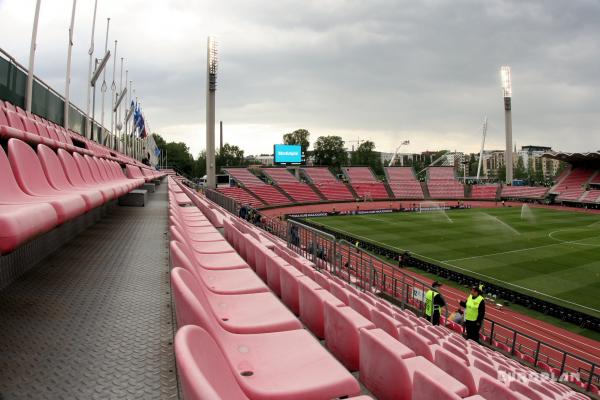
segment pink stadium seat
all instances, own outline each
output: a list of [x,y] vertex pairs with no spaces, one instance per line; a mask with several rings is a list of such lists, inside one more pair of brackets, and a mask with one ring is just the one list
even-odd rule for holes
[[302,321],[315,336],[320,339],[324,338],[324,303],[329,302],[335,306],[344,306],[341,302],[327,291],[322,289],[318,284],[306,277],[302,277],[298,279],[299,295],[299,314]]
[[[83,156],[74,152],[72,156],[83,179],[89,186],[96,187],[100,189],[103,193],[111,199],[118,197],[119,192],[113,186],[98,182],[94,176],[91,169],[90,165]],[[59,149],[59,159],[60,157],[62,162],[65,157],[61,157],[61,153]],[[64,161],[63,164],[64,167]]]
[[435,364],[441,369],[462,383],[467,386],[470,395],[475,395],[477,391],[480,375],[474,376],[471,369],[466,366],[462,358],[455,353],[451,353],[444,349],[437,349],[435,356]]
[[487,400],[524,400],[528,398],[513,391],[507,386],[492,378],[488,376],[483,375],[480,380],[478,394],[483,397]]
[[446,390],[463,398],[468,395],[468,388],[424,358],[420,356],[403,359],[401,354],[406,353],[406,347],[381,330],[362,330],[360,333],[360,377],[363,384],[380,400],[393,399],[412,399],[414,390],[420,390],[420,387],[413,386],[413,379],[415,371],[425,371],[432,378],[444,386]]
[[267,292],[268,288],[256,276],[250,268],[231,270],[207,270],[199,266],[193,264],[190,260],[184,249],[185,245],[175,241],[171,241],[170,248],[171,264],[172,268],[181,267],[189,271],[210,290],[215,293],[224,294],[237,294]]
[[325,301],[324,308],[324,315],[325,327],[324,332],[327,349],[350,371],[357,371],[359,368],[359,329],[372,329],[376,327],[372,322],[366,319],[351,308],[344,306],[337,306]]
[[[34,151],[28,144],[16,139],[10,139],[8,145],[8,156],[15,179],[23,191],[29,195],[49,203],[53,206],[56,212],[60,223],[70,220],[82,214],[86,211],[86,204],[84,200],[81,196],[74,194],[67,194],[55,189],[48,183],[40,163],[39,159]],[[23,196],[21,191],[14,188],[6,188],[10,191],[15,193],[8,193],[13,196],[14,200],[13,204],[32,202],[27,199]]]
[[267,284],[271,289],[277,296],[281,297],[280,271],[286,263],[282,258],[272,254],[266,260],[266,266]]
[[87,179],[84,179],[77,163],[72,155],[63,149],[58,149],[57,154],[67,178],[70,183],[75,187],[80,188],[98,190],[102,195],[103,201],[106,202],[114,198],[115,194],[113,190],[88,183]]
[[427,371],[415,371],[413,381],[414,390],[413,391],[412,400],[429,400],[433,399],[438,400],[462,400],[462,398],[456,394],[448,390],[444,387],[444,383],[439,381],[433,377],[429,376]]
[[359,293],[357,294],[350,293],[348,296],[348,305],[367,319],[372,320],[373,316],[372,315],[375,310],[375,308],[359,297]]
[[400,342],[404,343],[408,347],[412,349],[417,355],[426,358],[429,362],[434,362],[434,358],[436,350],[440,347],[428,343],[426,339],[410,328],[405,327],[401,327],[399,330]]
[[357,382],[309,333],[302,329],[290,331],[240,335],[225,331],[206,311],[203,292],[193,294],[175,278],[172,283],[178,321],[180,326],[189,324],[197,325],[206,330],[219,346],[239,385],[249,398],[260,399],[289,399],[334,398],[360,394],[360,388]]
[[518,393],[529,399],[534,400],[553,400],[555,396],[549,397],[539,392],[534,388],[516,380],[512,380],[509,384],[509,387],[513,392]]
[[287,264],[283,265],[279,273],[281,292],[281,299],[296,316],[300,314],[298,279],[304,276],[299,270]]
[[[0,195],[0,255],[8,253],[12,251],[24,243],[40,234],[44,233],[55,227],[58,223],[58,217],[53,207],[47,203],[39,203],[7,205],[1,203],[4,196]],[[12,172],[9,170],[1,169],[0,175]],[[0,177],[0,185],[4,179]],[[5,189],[0,186],[0,192]]]
[[104,203],[104,200],[101,192],[85,187],[76,187],[69,182],[59,158],[53,150],[42,144],[38,144],[38,154],[43,170],[50,185],[55,189],[68,193],[80,195],[86,203],[87,209],[89,210],[99,206]]
[[230,332],[243,334],[273,332],[299,329],[303,327],[296,318],[269,292],[223,295],[212,293],[203,287],[190,272],[182,268],[176,268],[171,271],[172,280],[178,280],[177,284],[185,287],[193,294],[199,296],[200,290],[205,294],[205,301],[214,317],[224,329]]

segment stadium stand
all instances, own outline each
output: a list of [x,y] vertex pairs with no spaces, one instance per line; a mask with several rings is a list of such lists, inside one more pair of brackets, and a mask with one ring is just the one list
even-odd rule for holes
[[324,196],[328,200],[338,200],[343,201],[354,200],[354,196],[348,189],[345,184],[339,181],[331,172],[327,167],[312,167],[310,168],[302,168],[301,171],[316,187]]
[[540,186],[503,186],[501,192],[501,198],[520,199],[541,199],[545,197],[549,189],[548,187]]
[[321,199],[317,193],[315,193],[311,187],[305,183],[300,182],[296,177],[285,168],[269,168],[261,170],[266,175],[278,186],[292,198],[293,198],[295,202],[301,203],[312,202],[319,202]]
[[393,192],[395,197],[399,199],[424,199],[423,189],[422,189],[421,184],[416,178],[412,167],[386,167],[385,171],[388,183]]
[[586,203],[600,203],[600,190],[596,189],[592,189],[590,190],[585,192],[583,196],[580,199],[581,202]]
[[360,198],[383,199],[390,198],[383,183],[378,181],[372,171],[369,167],[345,167],[343,170],[354,190]]
[[[127,193],[143,184],[161,178],[165,173],[152,170],[128,157],[92,142],[76,134],[6,102],[0,102],[0,139],[5,140],[7,153],[0,147],[0,232],[0,254],[7,254],[31,239]],[[124,175],[122,168],[124,162],[129,176]]]
[[592,179],[596,172],[594,170],[586,168],[573,168],[567,176],[563,179],[554,187],[550,191],[550,193],[557,194],[557,201],[578,201],[585,191],[585,185]]
[[[222,270],[194,253],[202,250],[214,236],[216,232],[201,210],[179,206],[170,201],[171,226],[188,232],[181,236],[171,236],[172,282],[179,328],[175,342],[178,370],[186,399],[214,398],[333,398],[338,397],[365,398],[350,372],[358,371],[360,383],[378,399],[512,399],[545,398],[567,399],[586,398],[563,385],[538,375],[533,370],[483,346],[465,339],[444,327],[435,327],[407,310],[401,310],[369,292],[359,289],[290,250],[285,242],[236,217],[221,212],[224,239],[231,247],[224,253],[230,256],[234,250],[246,261],[235,270]],[[174,191],[178,185],[198,204],[210,207],[209,201],[193,193],[173,179],[169,187]],[[318,338],[325,338],[324,348],[294,322],[294,314]],[[503,373],[537,377],[520,384],[503,378]],[[210,298],[221,294],[219,301],[228,306],[220,308]],[[224,280],[236,282],[227,284],[231,293],[224,293]],[[293,313],[289,313],[277,300],[276,295]],[[237,309],[238,302],[245,304],[248,309]],[[287,321],[280,326],[274,322]]]
[[496,199],[497,195],[498,187],[500,187],[496,184],[476,184],[471,186],[471,198],[476,199]]
[[[291,201],[273,186],[267,184],[261,180],[255,175],[245,168],[230,168],[223,170],[241,186],[245,188],[266,205],[282,205],[291,203]],[[238,190],[237,195],[241,194]],[[218,191],[222,191],[220,187]]]
[[239,187],[219,187],[218,191],[231,198],[243,205],[249,205],[252,207],[260,207],[265,205],[262,201],[243,188]]
[[427,184],[431,199],[461,199],[465,197],[464,190],[464,186],[455,178],[454,167],[429,167],[427,170]]

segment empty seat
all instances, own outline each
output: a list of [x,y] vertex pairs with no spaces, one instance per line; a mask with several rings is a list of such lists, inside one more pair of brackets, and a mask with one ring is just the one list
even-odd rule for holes
[[203,292],[193,294],[175,278],[172,282],[177,316],[179,325],[197,325],[206,330],[219,346],[239,385],[248,397],[259,399],[313,399],[334,398],[360,394],[360,387],[354,377],[325,350],[309,333],[302,329],[290,331],[243,335],[227,332],[206,312]]
[[324,338],[324,303],[329,302],[335,306],[343,306],[344,304],[313,281],[307,277],[302,277],[298,279],[299,297],[299,310],[300,318],[311,332],[318,338]]
[[[55,210],[50,204],[46,203],[19,204],[11,205],[0,204],[0,253],[2,255],[10,252],[31,239],[54,228],[58,223],[58,218]],[[3,169],[0,174],[3,175],[12,171]],[[2,195],[0,195],[0,203],[2,202]],[[0,177],[0,184],[4,179]],[[3,187],[0,192],[4,191]]]
[[[10,139],[8,145],[8,156],[14,176],[13,183],[18,182],[18,187],[13,186],[5,188],[8,192],[4,196],[3,202],[11,204],[16,204],[38,202],[48,202],[54,207],[60,224],[81,215],[86,211],[86,204],[84,200],[81,196],[74,194],[67,194],[55,189],[48,183],[38,158],[33,149],[27,144],[17,139]],[[23,192],[27,193],[27,197]],[[11,200],[7,200],[10,196]]]
[[187,325],[178,330],[175,339],[175,355],[184,398],[188,400],[227,399],[237,399],[241,400],[248,399],[238,384],[236,379],[221,350],[213,339],[204,329],[191,325]]
[[528,398],[513,391],[504,385],[500,382],[488,376],[483,375],[480,380],[478,394],[483,397],[487,400],[524,400]]
[[296,317],[288,310],[269,292],[224,295],[212,293],[208,290],[188,271],[181,268],[176,268],[171,271],[172,280],[177,280],[179,285],[185,286],[192,294],[197,295],[202,291],[214,317],[224,329],[230,332],[243,334],[254,333],[274,332],[298,329],[303,328]]

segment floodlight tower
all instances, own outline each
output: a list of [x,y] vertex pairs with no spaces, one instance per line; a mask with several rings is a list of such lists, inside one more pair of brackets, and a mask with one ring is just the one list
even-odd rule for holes
[[505,153],[506,179],[506,184],[512,184],[513,176],[513,157],[512,134],[512,127],[511,104],[512,93],[511,70],[509,66],[501,66],[501,77],[504,101],[505,117],[506,150]]
[[206,87],[207,93],[206,116],[206,163],[207,187],[211,189],[216,188],[215,144],[215,100],[218,60],[217,44],[214,38],[209,36],[207,42],[207,82]]

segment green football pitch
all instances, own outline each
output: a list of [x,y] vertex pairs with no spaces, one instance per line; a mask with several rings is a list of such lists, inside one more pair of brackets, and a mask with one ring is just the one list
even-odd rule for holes
[[309,218],[310,221],[353,236],[359,239],[398,250],[407,250],[418,258],[505,287],[600,317],[600,215],[541,208],[530,208],[526,207],[479,208],[443,211],[338,216]]

